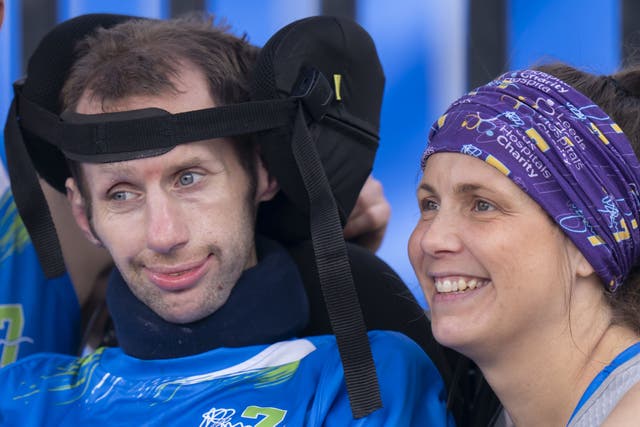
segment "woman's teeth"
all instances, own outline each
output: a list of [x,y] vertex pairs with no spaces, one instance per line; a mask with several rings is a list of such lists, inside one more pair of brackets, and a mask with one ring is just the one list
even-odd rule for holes
[[458,279],[435,279],[435,287],[439,293],[462,292],[479,288],[486,285],[491,282],[488,280],[456,278]]

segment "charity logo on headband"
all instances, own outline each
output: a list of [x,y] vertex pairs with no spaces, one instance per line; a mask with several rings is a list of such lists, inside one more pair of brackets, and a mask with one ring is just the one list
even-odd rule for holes
[[494,167],[512,180],[540,205],[555,221],[584,255],[612,292],[620,286],[640,254],[640,164],[621,128],[594,102],[561,80],[540,71],[524,70],[508,73],[456,100],[432,127],[422,161],[423,168],[430,154],[441,152],[457,152],[476,157]]

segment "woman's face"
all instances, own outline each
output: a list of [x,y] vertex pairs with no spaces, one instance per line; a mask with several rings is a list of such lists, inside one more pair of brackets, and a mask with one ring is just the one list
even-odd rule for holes
[[428,160],[417,193],[421,216],[409,240],[409,256],[430,308],[434,336],[440,343],[473,357],[502,349],[504,344],[526,343],[531,334],[547,333],[549,327],[567,327],[569,293],[579,252],[540,207],[507,177],[480,159],[457,153],[435,153]]

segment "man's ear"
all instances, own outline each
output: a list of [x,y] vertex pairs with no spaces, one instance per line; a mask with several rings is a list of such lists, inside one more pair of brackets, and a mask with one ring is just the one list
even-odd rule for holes
[[84,198],[80,192],[76,182],[73,178],[67,178],[65,184],[67,192],[67,197],[71,206],[72,213],[77,224],[82,231],[84,235],[90,242],[99,247],[103,246],[100,240],[94,233],[89,220],[86,203]]
[[256,176],[257,180],[256,185],[256,201],[257,203],[270,200],[276,195],[279,190],[279,185],[275,177],[270,174],[264,164],[260,156],[256,153],[257,160],[256,161]]

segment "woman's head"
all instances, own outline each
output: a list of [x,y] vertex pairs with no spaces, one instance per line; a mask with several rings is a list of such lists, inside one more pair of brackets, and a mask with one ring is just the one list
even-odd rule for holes
[[[502,264],[511,266],[517,274],[511,280],[529,282],[527,278],[532,271],[539,276],[539,288],[550,283],[562,289],[577,277],[588,277],[594,270],[608,291],[615,291],[627,276],[640,252],[640,233],[637,220],[639,212],[640,165],[622,131],[599,106],[563,81],[543,72],[527,70],[507,74],[456,101],[433,127],[423,161],[425,172],[419,193],[420,201],[427,194],[427,213],[431,207],[437,212],[431,220],[425,210],[410,243],[410,257],[423,286],[434,288],[434,273],[429,271],[439,258],[428,244],[420,246],[419,240],[430,240],[429,234],[436,234],[440,210],[447,210],[449,216],[459,216],[455,227],[448,222],[450,229],[460,231],[464,222],[463,240],[471,239],[489,229],[488,240],[500,233],[498,224],[508,223],[512,228],[511,237],[504,235],[498,245],[502,254]],[[492,204],[476,191],[479,183],[484,188],[501,181],[510,185],[512,194],[519,194],[539,209],[524,209],[528,203],[514,203],[521,198],[510,197],[510,208],[503,208],[505,202]],[[432,186],[435,173],[448,175],[449,184],[468,190],[470,202],[458,203],[458,211],[449,209],[461,192],[452,187],[446,191]],[[495,226],[485,228],[477,208],[481,205],[495,213]],[[519,284],[493,283],[494,277],[487,277],[499,291]],[[545,243],[526,257],[522,246],[536,247],[541,239]],[[535,298],[534,289],[527,284],[520,292]],[[442,168],[448,156],[465,160],[450,161],[451,166]],[[537,215],[540,221],[536,227],[531,222]],[[440,300],[454,297],[438,293]],[[506,308],[511,302],[504,299],[500,302]],[[549,271],[555,272],[563,277],[548,276]],[[548,313],[547,305],[536,306]],[[435,271],[435,276],[451,273]],[[494,179],[482,176],[491,172]],[[462,212],[474,221],[466,221]],[[488,291],[480,289],[475,294]]]
[[421,213],[421,217],[410,239],[409,255],[430,307],[433,333],[439,342],[474,358],[488,349],[498,349],[503,341],[515,344],[537,332],[559,324],[566,318],[568,291],[558,283],[570,282],[575,273],[588,278],[593,272],[592,267],[537,203],[495,168],[472,156],[440,151],[430,158],[417,192]]

